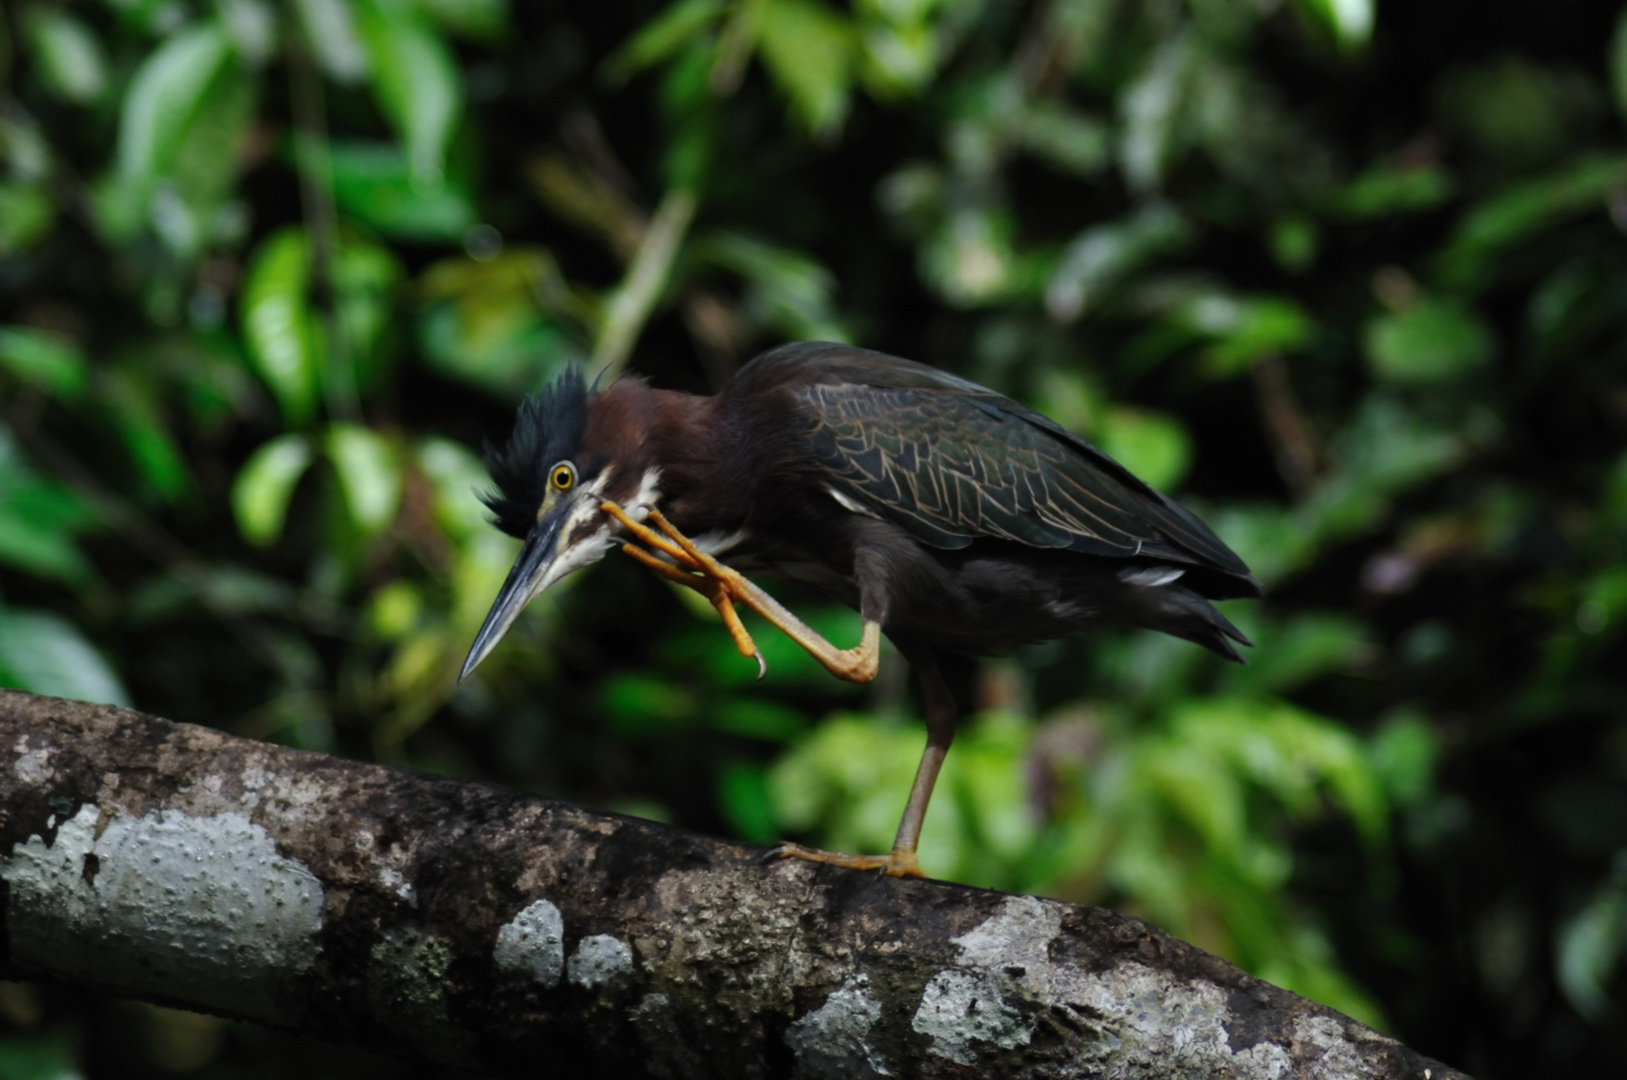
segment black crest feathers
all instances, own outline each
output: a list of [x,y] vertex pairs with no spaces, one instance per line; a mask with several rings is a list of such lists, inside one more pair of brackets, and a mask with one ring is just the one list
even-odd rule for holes
[[506,448],[486,443],[484,463],[498,489],[480,497],[493,514],[492,523],[507,534],[523,539],[533,526],[547,490],[548,478],[552,466],[561,460],[574,461],[582,445],[587,419],[588,392],[582,372],[573,365],[560,374],[550,386],[537,394],[527,396],[518,409],[514,427]]

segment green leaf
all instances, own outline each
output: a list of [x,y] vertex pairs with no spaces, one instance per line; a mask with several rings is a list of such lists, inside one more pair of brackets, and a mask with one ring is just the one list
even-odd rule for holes
[[1556,964],[1558,980],[1568,1000],[1581,1015],[1597,1023],[1603,1023],[1614,1012],[1609,989],[1613,975],[1627,949],[1627,857],[1617,855],[1615,876],[1598,887],[1583,907],[1563,923],[1558,932]]
[[1382,163],[1366,171],[1330,197],[1325,205],[1329,216],[1346,221],[1365,221],[1432,209],[1454,196],[1457,187],[1450,174],[1437,164],[1405,165]]
[[[1371,843],[1382,839],[1387,829],[1387,809],[1382,786],[1357,738],[1337,722],[1277,700],[1237,697],[1182,700],[1174,709],[1169,722],[1171,744],[1215,762],[1271,793],[1290,812],[1301,817],[1315,817],[1323,811],[1318,789],[1325,787]],[[1170,751],[1158,750],[1160,759]]]
[[68,1032],[59,1029],[44,1033],[8,1033],[0,1042],[0,1075],[10,1080],[83,1080],[84,1074],[78,1066],[73,1037]]
[[1618,15],[1616,24],[1609,46],[1608,62],[1612,94],[1617,110],[1623,117],[1627,117],[1627,8]]
[[1140,76],[1120,93],[1123,118],[1118,157],[1126,180],[1133,191],[1143,194],[1157,190],[1174,151],[1179,118],[1198,51],[1192,33],[1184,31],[1167,37],[1153,54]]
[[[801,711],[761,698],[745,698],[741,696],[732,696],[722,701],[707,704],[706,711],[712,729],[728,735],[739,735],[743,738],[762,738],[768,742],[791,742],[792,738],[807,734],[809,723]],[[716,611],[712,619],[716,622]]]
[[176,33],[146,58],[134,75],[124,96],[116,155],[117,171],[120,176],[139,185],[151,182],[167,169],[211,82],[233,53],[230,38],[217,22],[207,21]]
[[832,132],[841,125],[848,108],[855,44],[848,22],[815,0],[759,0],[756,31],[763,61],[772,77],[791,100],[794,112],[813,133]]
[[319,335],[308,303],[309,249],[303,230],[289,227],[268,238],[252,258],[242,295],[242,328],[255,369],[276,398],[288,424],[304,423],[313,416],[319,393],[322,364]]
[[560,302],[551,307],[566,308],[575,303],[553,257],[543,249],[512,247],[485,261],[463,258],[446,259],[429,268],[419,279],[419,294],[429,302],[419,322],[419,342],[430,365],[446,376],[496,392],[511,401],[552,380],[566,364],[586,358],[581,344],[559,322],[544,315],[539,302],[552,297]]
[[1191,442],[1180,421],[1167,414],[1144,410],[1119,407],[1111,410],[1099,429],[1093,433],[1100,448],[1154,487],[1162,490],[1173,489],[1187,473],[1191,459]]
[[386,640],[401,640],[419,627],[423,614],[424,605],[422,590],[409,581],[397,580],[375,592],[371,598],[367,620],[374,633]]
[[[776,742],[787,742],[806,733],[809,724],[803,714],[787,706],[759,698],[732,696],[728,699],[708,705],[707,711],[713,730],[733,735]],[[717,614],[712,611],[714,621]]]
[[54,7],[33,7],[26,12],[25,27],[29,44],[43,80],[49,89],[65,99],[80,104],[92,103],[101,96],[107,85],[107,65],[99,41],[82,21],[62,9]]
[[231,502],[240,532],[251,543],[257,546],[266,546],[274,542],[281,534],[292,494],[299,480],[314,459],[314,452],[309,438],[298,434],[285,434],[261,446],[244,465],[233,484]]
[[359,386],[366,388],[376,384],[386,369],[387,353],[380,348],[393,310],[396,290],[405,274],[400,264],[389,248],[355,238],[345,238],[338,247],[332,263],[333,302],[338,330],[344,337]]
[[605,61],[603,69],[606,79],[619,83],[642,71],[671,57],[720,17],[725,10],[722,0],[680,0],[657,15]]
[[[872,21],[865,23],[861,34],[864,78],[870,90],[879,97],[887,98],[919,93],[928,87],[938,71],[942,41],[941,31],[929,21],[923,21],[904,25]],[[1051,132],[1037,133],[1035,148],[1043,152],[1057,150],[1067,167],[1071,168],[1090,152],[1084,143],[1066,143],[1049,139]]]
[[75,535],[96,523],[96,516],[69,490],[37,476],[22,457],[8,428],[0,425],[0,560],[34,574],[71,583],[85,582],[93,573],[75,542]]
[[1016,134],[1025,149],[1053,165],[1074,175],[1090,176],[1099,172],[1111,160],[1111,136],[1108,126],[1100,120],[1077,113],[1055,102],[1041,101],[1033,104],[1022,115]]
[[1309,269],[1316,259],[1320,245],[1320,236],[1314,220],[1299,214],[1290,214],[1279,218],[1272,223],[1269,235],[1269,247],[1278,265],[1290,273],[1299,274]]
[[1195,332],[1214,335],[1219,339],[1202,353],[1202,371],[1216,378],[1227,378],[1242,374],[1262,359],[1303,350],[1313,338],[1315,324],[1302,308],[1290,300],[1270,296],[1239,300],[1217,295],[1201,297],[1184,306],[1177,319]]
[[[1322,543],[1360,533],[1376,526],[1387,510],[1389,499],[1404,489],[1447,470],[1462,461],[1469,447],[1462,434],[1436,426],[1388,396],[1369,395],[1345,427],[1331,441],[1332,458],[1338,463],[1301,506],[1286,529],[1303,539],[1307,535]],[[1311,546],[1298,547],[1298,540],[1294,546],[1309,556]]]
[[165,182],[154,191],[148,215],[155,232],[181,257],[188,259],[215,242],[236,243],[247,227],[241,215],[225,210],[234,190],[242,148],[254,118],[256,99],[254,81],[249,71],[238,63],[223,66],[207,87],[206,96],[191,116],[164,175]]
[[277,15],[269,0],[215,0],[215,7],[222,22],[230,34],[239,55],[249,63],[257,67],[265,63],[277,46]]
[[834,302],[837,281],[827,268],[805,254],[730,231],[718,231],[696,242],[693,257],[715,263],[740,275],[748,283],[743,306],[755,322],[772,328],[790,339],[850,342],[851,334],[840,324]]
[[87,384],[87,367],[85,359],[78,347],[68,340],[50,332],[15,326],[0,326],[0,367],[23,382],[47,391],[63,399],[72,400],[81,396]]
[[326,74],[341,84],[357,83],[369,73],[368,57],[357,28],[352,3],[348,0],[294,0],[306,41]]
[[363,532],[370,535],[381,531],[393,521],[400,502],[402,478],[399,456],[395,447],[383,436],[359,425],[338,423],[330,428],[327,444],[327,453],[339,476],[341,488],[352,517]]
[[432,438],[424,441],[417,450],[417,466],[430,481],[434,492],[433,506],[437,521],[449,535],[459,538],[482,533],[489,528],[488,521],[489,513],[477,494],[491,486],[490,477],[478,456],[462,445],[446,439]]
[[1374,374],[1385,381],[1405,385],[1438,385],[1475,373],[1489,364],[1497,344],[1491,329],[1471,311],[1447,301],[1426,300],[1402,312],[1382,315],[1369,324],[1365,337],[1367,357]]
[[1392,802],[1401,807],[1414,806],[1427,797],[1433,788],[1436,767],[1441,752],[1440,739],[1426,717],[1412,710],[1401,710],[1385,719],[1369,743],[1368,756],[1375,774],[1383,784]]
[[1448,245],[1441,251],[1438,262],[1443,279],[1451,285],[1479,287],[1495,277],[1495,269],[1503,252],[1545,230],[1589,211],[1603,210],[1607,195],[1627,184],[1627,154],[1598,154],[1578,157],[1551,175],[1516,185],[1476,205],[1465,215]]
[[1325,30],[1342,49],[1349,50],[1361,49],[1370,41],[1375,18],[1375,0],[1298,0],[1298,7]]
[[608,718],[615,733],[623,737],[645,737],[665,734],[675,729],[690,726],[695,717],[697,704],[694,694],[673,682],[656,675],[638,672],[623,672],[607,677],[600,692],[599,701],[601,714]]
[[1046,287],[1045,302],[1051,316],[1060,321],[1069,322],[1094,309],[1110,290],[1131,273],[1161,255],[1173,252],[1186,244],[1192,231],[1185,219],[1162,202],[1146,205],[1123,219],[1093,226],[1076,235],[1065,247]]
[[394,145],[336,141],[329,149],[335,199],[342,213],[387,237],[411,240],[459,241],[477,222],[474,207],[466,190],[453,177],[439,187],[429,188],[413,182],[405,153]]
[[121,437],[128,457],[136,466],[143,480],[166,499],[174,501],[190,487],[191,475],[178,446],[169,433],[151,369],[138,363],[127,363],[108,374],[103,398]]
[[82,505],[64,489],[41,482],[6,490],[0,510],[0,561],[31,574],[72,584],[81,584],[92,577],[92,568],[79,549],[67,525],[77,525],[89,519]]
[[501,34],[508,25],[509,7],[507,0],[417,0],[417,7],[431,20],[452,32],[478,39],[491,40]]
[[1351,618],[1335,614],[1304,614],[1282,623],[1268,622],[1259,626],[1247,626],[1246,631],[1258,646],[1249,656],[1248,667],[1228,668],[1226,682],[1233,691],[1261,695],[1269,692],[1287,693],[1322,675],[1347,669],[1373,650],[1363,623]]
[[433,191],[444,181],[446,151],[462,108],[462,88],[455,59],[446,44],[406,6],[376,2],[361,8],[362,40],[368,56],[374,93],[382,111],[403,141],[413,182]]
[[55,207],[49,195],[36,188],[19,184],[0,183],[0,254],[10,254],[28,250],[48,233],[55,219]]
[[1578,627],[1589,633],[1602,633],[1627,618],[1627,565],[1617,565],[1606,569],[1582,581],[1583,596],[1575,614]]
[[0,684],[39,694],[128,707],[130,698],[118,677],[97,650],[69,622],[52,613],[0,608]]
[[1023,258],[1015,248],[1018,225],[1015,215],[1006,208],[980,201],[974,204],[957,206],[937,228],[917,255],[921,276],[951,304],[967,308],[990,305],[1032,293],[1038,283],[1041,270],[1035,262]]
[[753,843],[766,844],[777,840],[779,833],[773,810],[773,798],[767,774],[763,767],[753,762],[736,760],[725,763],[721,768],[718,779],[718,800],[720,809],[738,837]]

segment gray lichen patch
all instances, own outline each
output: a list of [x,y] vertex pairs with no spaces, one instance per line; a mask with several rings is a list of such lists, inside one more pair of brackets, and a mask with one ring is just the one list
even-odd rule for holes
[[386,867],[379,872],[378,879],[381,885],[409,904],[417,904],[417,895],[415,887],[403,877],[399,871],[392,867]]
[[1360,1037],[1389,1041],[1352,1023],[1320,1014],[1303,1015],[1273,1039],[1256,1032],[1245,1043],[1228,1030],[1248,1023],[1235,1012],[1228,989],[1134,961],[1123,961],[1097,971],[1050,960],[1050,945],[1062,931],[1063,905],[1030,897],[1008,897],[994,915],[952,942],[959,947],[958,964],[936,974],[926,986],[912,1027],[934,1038],[929,1051],[970,1067],[986,1063],[990,1055],[1030,1044],[1036,1029],[1027,1018],[1042,1009],[1064,1009],[1076,1017],[1089,1017],[1088,1025],[1074,1025],[1076,1043],[1060,1054],[1076,1068],[1092,1061],[1125,1073],[1189,1077],[1223,1075],[1245,1080],[1281,1080],[1315,1063],[1312,1075],[1349,1076],[1362,1075]]
[[921,1002],[912,1020],[912,1029],[932,1037],[931,1052],[966,1065],[974,1064],[974,1042],[979,1041],[1010,1049],[1026,1044],[1032,1039],[1033,1025],[1023,1020],[1021,1012],[1004,1003],[1001,982],[987,973],[951,968],[936,975],[925,988]]
[[870,1043],[870,1032],[882,1012],[882,1002],[868,993],[868,977],[861,973],[850,977],[839,989],[831,993],[824,1004],[791,1025],[786,1032],[785,1040],[795,1056],[794,1077],[798,1080],[867,1080],[891,1075],[884,1058]]
[[965,1065],[974,1064],[975,1043],[982,1042],[1007,1050],[1030,1043],[1034,1030],[1032,1022],[1005,1000],[1005,995],[1022,996],[1046,984],[1051,965],[1048,956],[1050,942],[1062,931],[1059,907],[1026,895],[1006,898],[999,911],[977,927],[951,941],[959,947],[958,966],[938,973],[928,982],[911,1024],[914,1030],[933,1037],[930,1052]]
[[568,961],[568,978],[572,984],[588,989],[595,989],[613,982],[631,973],[633,968],[632,952],[624,942],[611,935],[600,934],[584,938]]
[[277,1009],[277,989],[289,978],[309,969],[319,953],[323,886],[303,863],[280,856],[270,835],[241,811],[200,817],[173,810],[154,811],[139,818],[105,816],[95,805],[84,805],[75,817],[61,823],[50,846],[37,835],[0,858],[0,876],[10,884],[6,918],[11,955],[15,960],[85,980],[129,988],[132,993],[173,993],[176,986],[226,1012],[277,1022],[289,1022]]
[[1049,945],[1060,934],[1063,905],[1029,896],[1012,896],[1005,900],[996,914],[974,929],[952,940],[959,948],[959,963],[964,966],[980,966],[1004,971],[1016,967],[1042,969],[1049,968]]
[[[49,765],[49,761],[52,751],[49,746],[33,750],[22,752],[13,764],[13,773],[25,785],[39,785],[50,779],[52,772]],[[21,744],[18,749],[23,750]]]
[[564,971],[565,964],[563,919],[559,909],[547,899],[539,899],[525,908],[499,930],[493,953],[493,960],[501,970],[526,974],[546,987],[557,986]]

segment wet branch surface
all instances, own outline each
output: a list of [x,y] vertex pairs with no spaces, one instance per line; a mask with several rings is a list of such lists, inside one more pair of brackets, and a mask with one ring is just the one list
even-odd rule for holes
[[132,711],[0,691],[0,888],[5,924],[0,976],[55,979],[496,1074],[616,1077],[1385,1077],[1436,1080],[1463,1076],[1337,1013],[1258,980],[1137,920],[1094,909],[929,881],[900,880],[792,861],[760,866],[756,849],[501,789],[277,747]]

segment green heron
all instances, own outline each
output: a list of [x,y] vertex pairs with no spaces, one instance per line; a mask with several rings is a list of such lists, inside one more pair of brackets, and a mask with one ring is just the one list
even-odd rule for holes
[[[459,680],[479,665],[534,596],[617,546],[662,575],[709,597],[744,655],[763,660],[733,610],[742,604],[794,639],[836,677],[860,683],[874,679],[883,631],[915,669],[922,689],[928,739],[892,851],[886,856],[843,856],[785,843],[771,854],[917,876],[916,846],[932,789],[954,731],[957,705],[940,672],[940,658],[984,655],[1106,624],[1155,629],[1196,643],[1240,663],[1232,643],[1251,644],[1209,601],[1260,595],[1257,578],[1198,518],[1058,423],[991,390],[921,364],[844,345],[812,342],[787,345],[756,357],[715,397],[660,390],[629,376],[594,392],[574,370],[522,404],[507,448],[487,448],[486,462],[498,489],[485,498],[498,527],[524,544],[471,649]],[[748,580],[746,574],[805,581],[860,612],[863,632],[855,649],[836,648]]]

